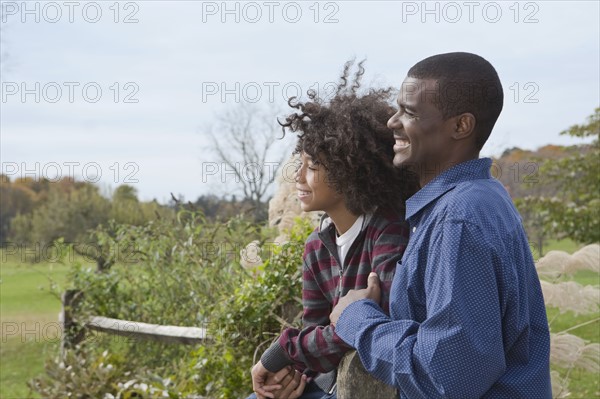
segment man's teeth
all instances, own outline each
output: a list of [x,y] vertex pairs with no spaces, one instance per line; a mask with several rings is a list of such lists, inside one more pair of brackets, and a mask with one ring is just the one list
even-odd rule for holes
[[396,139],[396,145],[400,147],[406,147],[410,146],[410,142],[408,140],[400,139]]

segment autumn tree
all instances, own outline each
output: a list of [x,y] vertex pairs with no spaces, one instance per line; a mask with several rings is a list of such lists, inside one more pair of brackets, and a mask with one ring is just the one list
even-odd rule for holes
[[550,197],[538,196],[529,196],[522,199],[518,205],[525,212],[530,212],[541,215],[545,230],[559,238],[567,237],[581,243],[594,243],[600,241],[600,146],[599,142],[600,128],[600,108],[596,108],[595,113],[589,117],[586,123],[579,125],[574,125],[560,134],[584,139],[593,138],[591,143],[578,146],[578,151],[571,155],[555,160],[547,160],[540,165],[540,176],[546,181],[557,185],[559,189],[556,195]]
[[42,246],[46,245],[59,238],[63,238],[68,242],[82,241],[85,231],[107,221],[110,208],[110,201],[99,194],[98,187],[90,183],[74,182],[64,179],[51,185],[47,195],[47,199],[29,213],[19,214],[11,221],[11,231],[16,241],[26,243],[37,243]]
[[16,215],[29,213],[33,208],[36,201],[36,193],[28,187],[14,183],[5,175],[0,175],[0,239],[3,243],[8,241],[9,228],[12,220]]

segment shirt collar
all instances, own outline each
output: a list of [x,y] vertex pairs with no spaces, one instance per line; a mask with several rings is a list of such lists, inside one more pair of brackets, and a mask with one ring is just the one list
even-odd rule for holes
[[462,182],[480,179],[487,179],[491,178],[491,174],[490,170],[492,163],[491,158],[482,158],[467,161],[453,166],[443,172],[428,183],[421,189],[407,200],[406,205],[406,219],[411,218],[426,206],[448,191],[452,189]]

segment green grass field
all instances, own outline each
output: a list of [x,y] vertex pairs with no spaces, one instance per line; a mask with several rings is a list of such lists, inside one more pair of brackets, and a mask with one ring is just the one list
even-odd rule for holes
[[[45,358],[58,353],[58,338],[57,334],[58,316],[61,307],[59,298],[52,294],[52,279],[62,290],[69,266],[55,263],[41,263],[34,265],[22,262],[18,258],[12,257],[5,262],[4,257],[0,266],[0,320],[2,324],[2,340],[0,352],[0,399],[38,397],[30,393],[26,385],[27,381],[43,372]],[[580,371],[573,371],[570,375],[571,381],[569,387],[572,393],[570,398],[600,398],[600,376]],[[570,313],[559,315],[557,309],[548,309],[548,318],[552,321],[550,329],[554,332],[562,331],[572,326],[596,319],[599,314],[575,317]],[[597,321],[572,331],[576,335],[592,342],[600,342],[600,322]],[[574,279],[582,284],[600,285],[598,273],[584,271],[577,274]],[[577,249],[577,245],[567,240],[549,243],[545,252],[556,249],[572,252]]]
[[63,286],[69,266],[50,262],[34,264],[23,262],[18,256],[6,257],[1,252],[2,262],[0,268],[0,320],[2,328],[2,337],[0,353],[0,399],[33,397],[26,385],[26,381],[43,372],[45,360],[48,354],[58,353],[60,334],[58,316],[61,306],[59,298],[53,294],[52,285],[56,283]]

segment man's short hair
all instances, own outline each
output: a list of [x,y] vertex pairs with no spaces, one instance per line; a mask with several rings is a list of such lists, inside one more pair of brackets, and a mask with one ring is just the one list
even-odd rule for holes
[[445,119],[468,112],[474,115],[476,120],[475,128],[476,140],[476,145],[480,150],[487,140],[503,107],[503,89],[497,73],[493,66],[486,60],[480,56],[464,52],[455,52],[431,56],[415,64],[406,75],[411,78],[436,80],[438,84],[438,92],[433,101]]

